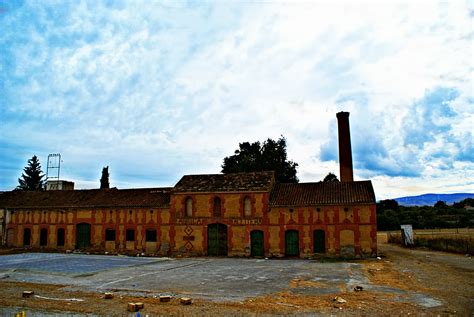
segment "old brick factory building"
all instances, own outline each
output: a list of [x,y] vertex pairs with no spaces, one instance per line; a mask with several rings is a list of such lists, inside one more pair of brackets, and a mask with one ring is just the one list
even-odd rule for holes
[[160,255],[260,256],[310,256],[315,253],[328,255],[373,256],[377,253],[375,195],[370,181],[353,181],[353,175],[348,112],[338,112],[340,182],[277,183],[273,172],[197,175],[184,175],[174,187],[138,189],[51,190],[30,192],[16,191],[0,193],[0,214],[4,215],[2,242],[10,247],[17,247],[48,250],[69,250],[78,249],[116,253],[142,253]]

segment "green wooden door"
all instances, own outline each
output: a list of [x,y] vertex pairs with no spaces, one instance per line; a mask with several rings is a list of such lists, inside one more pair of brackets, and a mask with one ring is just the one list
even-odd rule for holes
[[212,224],[208,226],[208,256],[227,256],[228,249],[227,244],[227,226],[223,224]]
[[90,224],[86,223],[81,223],[76,225],[76,248],[79,249],[88,248],[90,245],[90,236],[91,228]]
[[316,253],[325,253],[325,234],[324,230],[315,230],[313,233],[313,252]]
[[264,247],[263,238],[264,236],[263,231],[257,230],[251,232],[250,237],[251,235],[251,256],[263,257],[264,255]]
[[298,231],[296,230],[289,230],[285,232],[285,255],[288,256],[299,256],[299,244]]

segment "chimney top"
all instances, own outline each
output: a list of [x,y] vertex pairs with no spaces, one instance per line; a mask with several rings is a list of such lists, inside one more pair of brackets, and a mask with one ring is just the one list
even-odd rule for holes
[[338,119],[343,118],[348,118],[350,113],[348,112],[340,111],[342,112],[338,112],[336,115],[336,116]]

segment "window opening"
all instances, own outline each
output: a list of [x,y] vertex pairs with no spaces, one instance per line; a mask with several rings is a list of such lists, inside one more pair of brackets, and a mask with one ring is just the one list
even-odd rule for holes
[[115,229],[106,229],[105,234],[105,240],[108,241],[115,241],[116,239],[116,233]]
[[147,230],[146,231],[146,242],[156,242],[157,240],[157,230],[151,229]]
[[48,230],[46,228],[42,228],[40,231],[40,246],[47,246],[47,238]]
[[215,197],[214,200],[214,207],[213,209],[214,213],[214,217],[220,217],[221,215],[221,199],[219,197]]
[[65,244],[65,230],[63,228],[59,228],[57,231],[57,246],[64,246]]
[[127,229],[126,232],[126,241],[135,241],[135,233],[134,229]]

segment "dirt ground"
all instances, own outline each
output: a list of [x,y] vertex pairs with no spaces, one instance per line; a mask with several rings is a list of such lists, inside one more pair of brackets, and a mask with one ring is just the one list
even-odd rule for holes
[[[73,314],[81,313],[101,315],[135,315],[127,311],[127,302],[144,302],[144,308],[141,312],[141,316],[170,315],[263,315],[269,314],[354,315],[384,316],[403,315],[449,315],[474,316],[474,259],[466,256],[431,251],[407,249],[387,244],[381,244],[379,248],[381,259],[362,261],[363,273],[371,284],[377,285],[378,288],[356,292],[341,285],[339,292],[321,295],[304,295],[291,293],[292,287],[303,286],[317,287],[317,282],[295,279],[291,281],[287,291],[251,298],[241,301],[216,302],[200,299],[193,299],[192,305],[185,306],[180,304],[179,297],[174,297],[169,303],[161,303],[152,294],[134,298],[122,292],[116,292],[113,299],[105,300],[102,293],[74,291],[66,285],[36,284],[0,279],[0,305],[3,309],[2,314],[7,315],[27,309],[27,316],[42,312],[47,314],[56,313],[63,315],[67,312]],[[23,290],[33,290],[37,296],[22,298]],[[347,302],[339,303],[333,300],[337,295]],[[412,294],[419,294],[421,299],[414,302]],[[424,295],[428,295],[427,302],[423,301]]]

